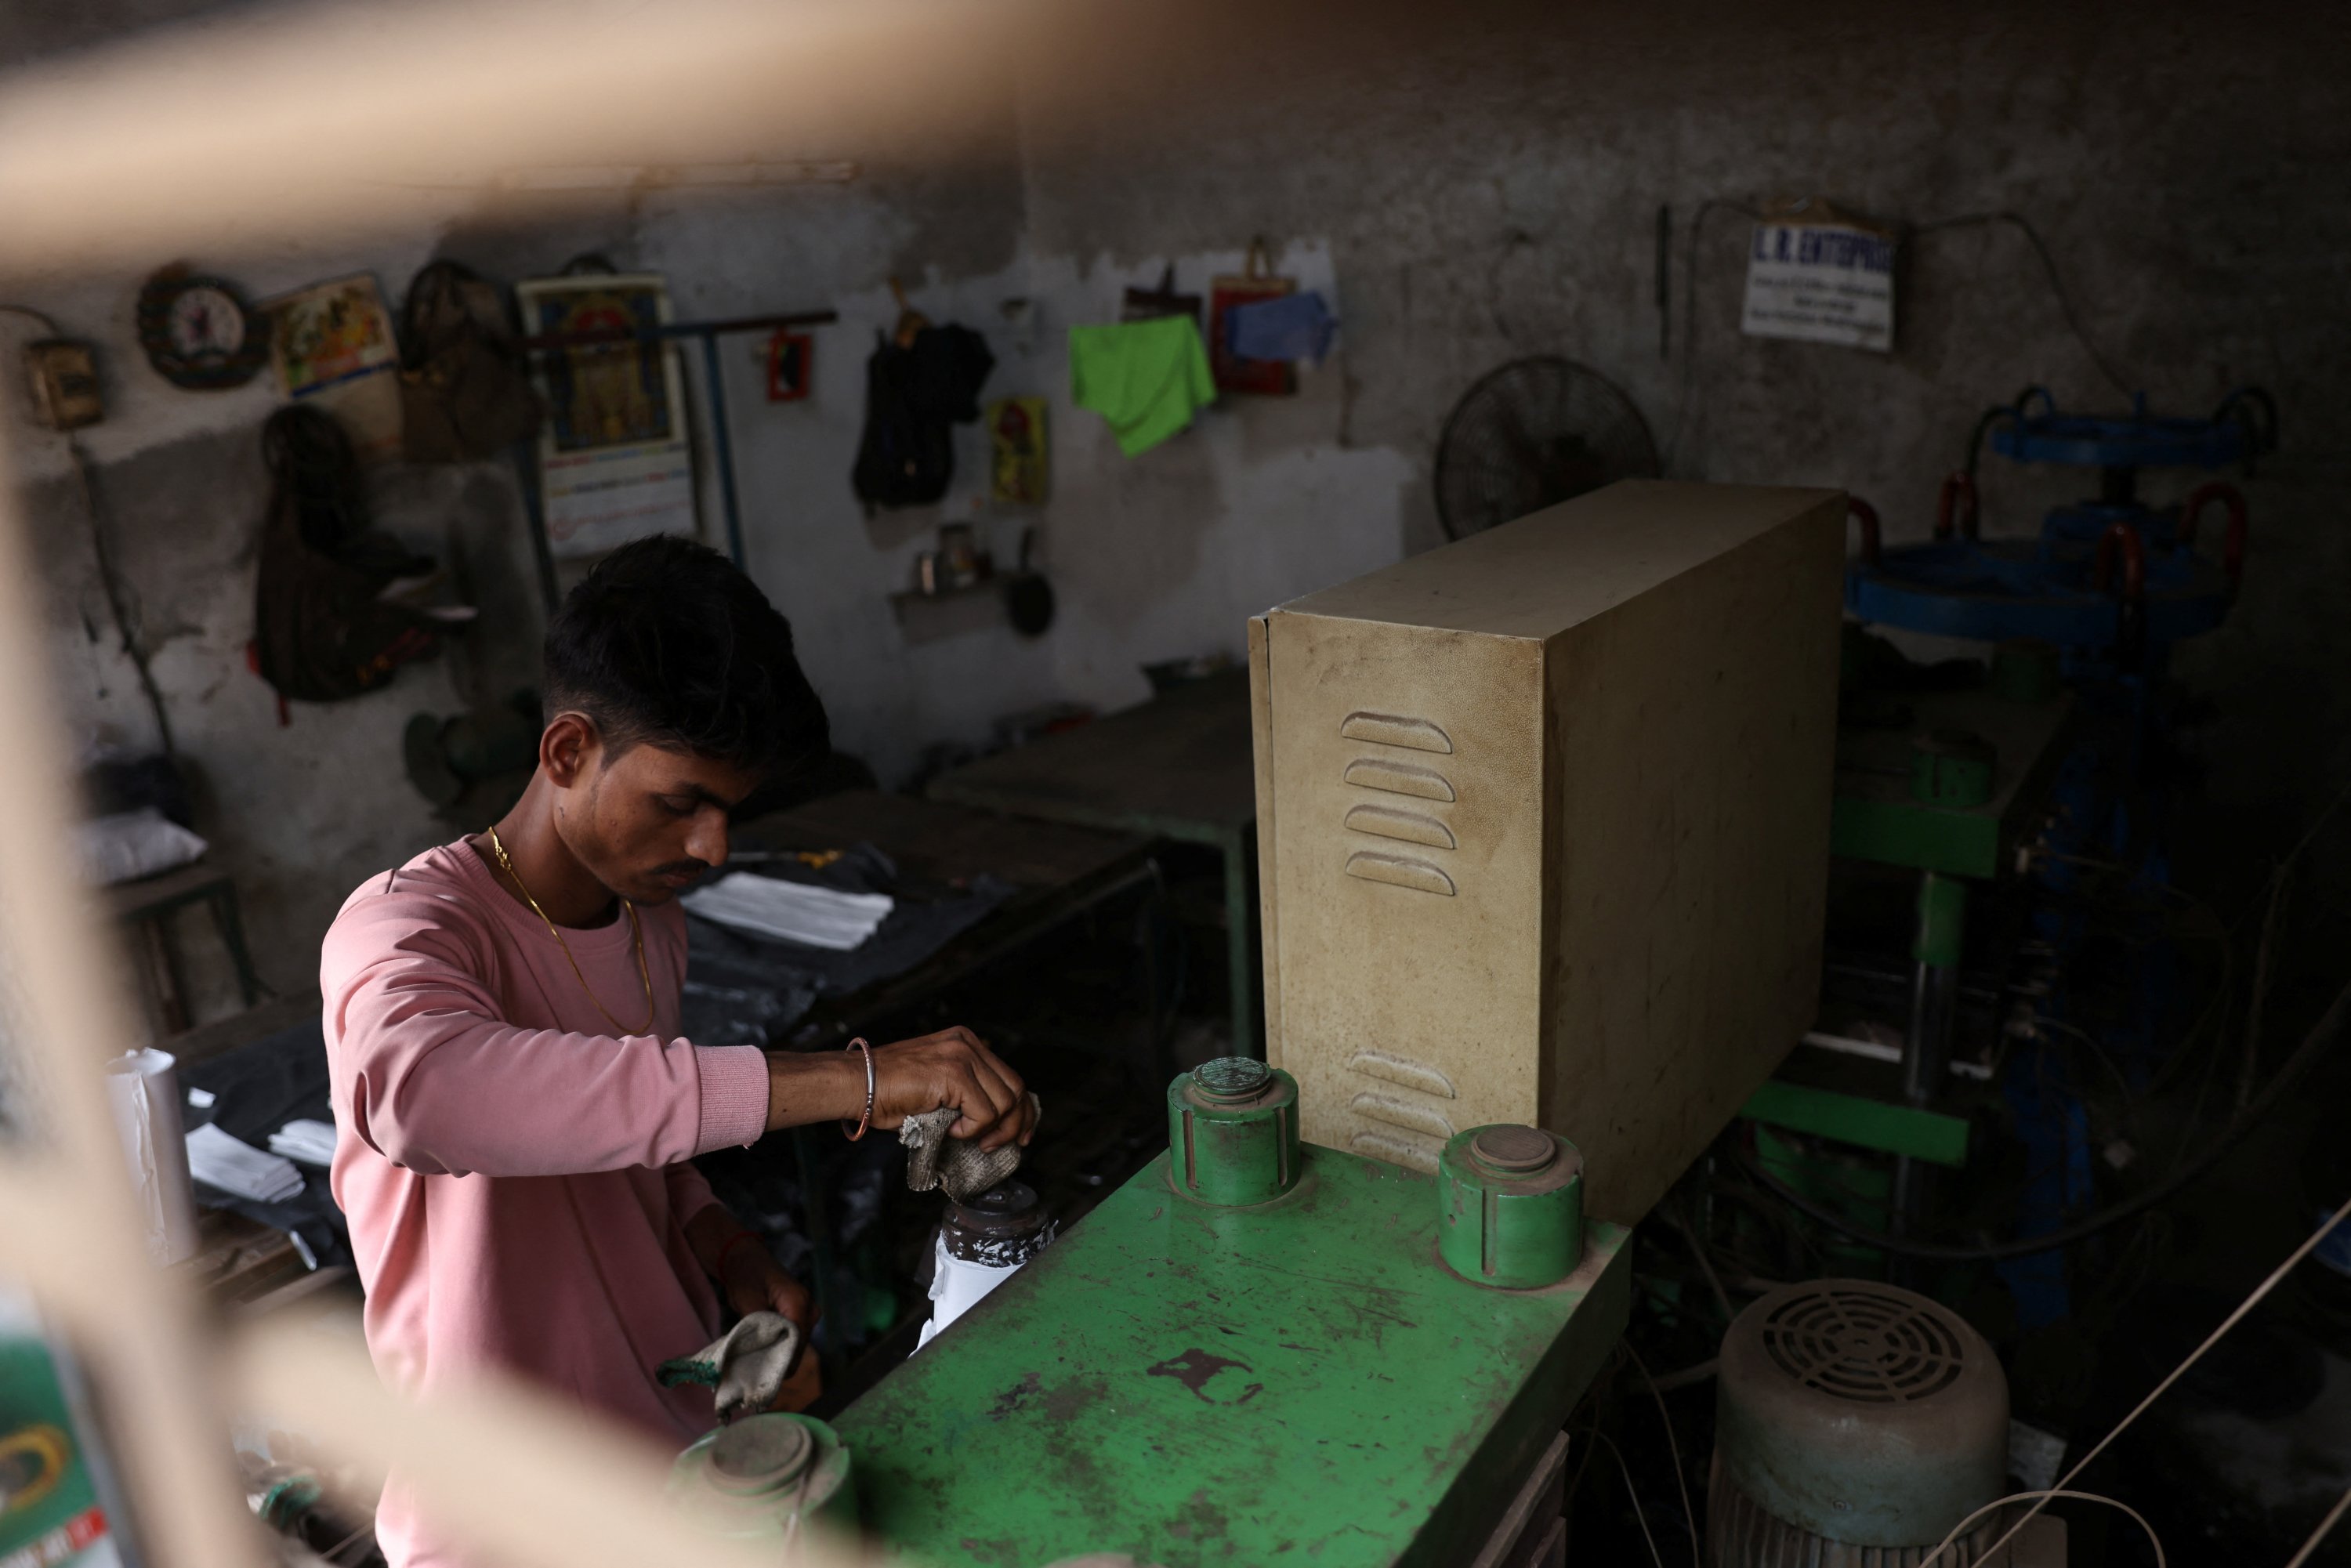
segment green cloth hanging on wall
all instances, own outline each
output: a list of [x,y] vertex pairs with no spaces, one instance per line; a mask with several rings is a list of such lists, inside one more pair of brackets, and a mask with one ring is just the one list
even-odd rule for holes
[[1101,415],[1107,421],[1123,455],[1134,457],[1189,426],[1196,410],[1214,401],[1215,389],[1206,349],[1194,319],[1180,314],[1125,323],[1071,327],[1069,337],[1072,402]]

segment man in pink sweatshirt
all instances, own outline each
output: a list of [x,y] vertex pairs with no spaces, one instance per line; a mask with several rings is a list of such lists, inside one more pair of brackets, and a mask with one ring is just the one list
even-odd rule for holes
[[[379,1372],[397,1388],[425,1396],[494,1367],[680,1448],[713,1424],[708,1390],[659,1387],[653,1369],[716,1336],[721,1296],[737,1312],[773,1308],[810,1327],[810,1296],[712,1196],[691,1157],[784,1127],[834,1122],[884,1129],[942,1105],[962,1113],[951,1132],[997,1146],[1031,1132],[1023,1082],[967,1030],[823,1056],[698,1046],[678,1035],[687,932],[674,895],[726,860],[729,812],[772,776],[826,753],[827,718],[794,659],[789,624],[724,557],[686,540],[662,537],[624,547],[598,565],[570,595],[547,634],[543,728],[536,773],[519,803],[490,830],[429,851],[354,891],[324,940],[320,975],[338,1139],[331,1176],[367,1294],[364,1328]],[[393,1477],[376,1526],[392,1568],[444,1568],[465,1556]]]

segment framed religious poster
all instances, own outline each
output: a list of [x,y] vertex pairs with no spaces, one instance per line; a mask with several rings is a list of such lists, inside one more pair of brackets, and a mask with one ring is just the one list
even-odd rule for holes
[[402,448],[402,412],[398,376],[398,349],[391,319],[375,277],[363,273],[312,286],[270,302],[269,351],[281,392],[290,401],[308,401],[329,413],[344,427],[360,461],[378,464],[398,458]]
[[519,282],[515,288],[528,339],[586,333],[611,334],[613,340],[538,350],[533,353],[534,376],[548,410],[538,441],[544,517],[552,552],[559,559],[597,555],[639,537],[696,531],[693,464],[679,355],[671,344],[639,337],[672,319],[664,281],[658,274],[580,274]]

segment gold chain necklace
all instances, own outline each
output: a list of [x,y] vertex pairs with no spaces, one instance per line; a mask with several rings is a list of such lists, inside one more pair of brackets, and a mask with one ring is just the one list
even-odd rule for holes
[[632,902],[623,897],[619,900],[630,922],[635,955],[648,1009],[645,1024],[633,1030],[626,1026],[605,1007],[589,985],[559,927],[549,917],[515,869],[494,825],[486,831],[499,864],[558,943],[580,986],[597,1009],[623,1037],[648,1033],[653,1022],[654,1004],[644,953],[641,925]]

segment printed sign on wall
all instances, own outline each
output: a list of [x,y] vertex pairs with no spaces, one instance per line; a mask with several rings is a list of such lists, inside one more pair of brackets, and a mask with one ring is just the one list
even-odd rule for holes
[[1894,320],[1893,274],[1896,239],[1889,234],[1845,225],[1763,222],[1753,228],[1741,329],[1749,335],[1822,342],[1885,351],[1891,350]]

